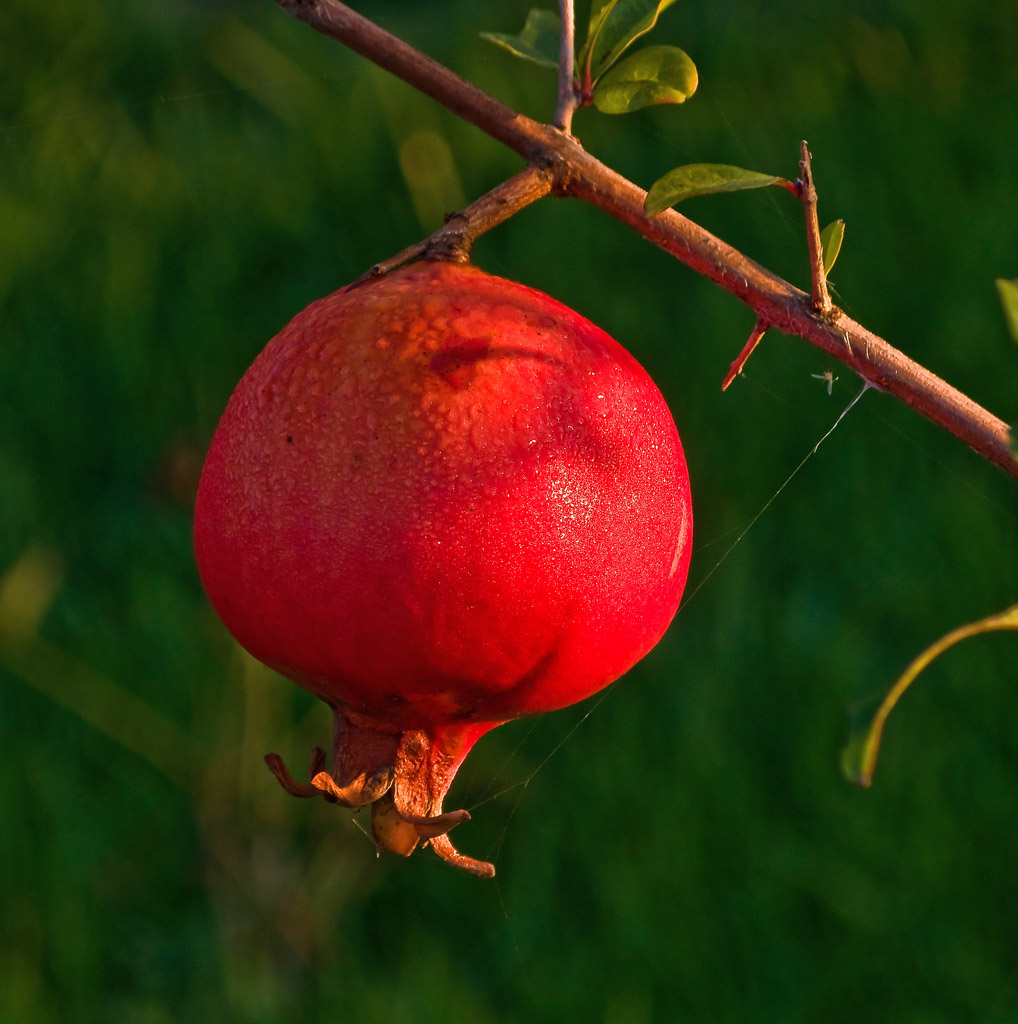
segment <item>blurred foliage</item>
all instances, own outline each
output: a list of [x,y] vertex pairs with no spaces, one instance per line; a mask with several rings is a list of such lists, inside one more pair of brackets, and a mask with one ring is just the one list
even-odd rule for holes
[[[660,647],[621,683],[581,707],[495,730],[472,754],[453,793],[475,816],[456,836],[463,851],[497,861],[494,883],[459,875],[428,854],[379,860],[351,814],[285,797],[259,760],[270,749],[293,759],[328,735],[327,711],[238,652],[205,603],[190,557],[190,505],[202,453],[232,386],[263,343],[296,311],[437,226],[442,215],[519,168],[519,159],[412,90],[264,3],[129,0],[114,5],[7,1],[0,15],[6,70],[0,85],[0,708],[3,907],[0,931],[0,1021],[251,1022],[605,1021],[1004,1021],[1018,1018],[1016,774],[1015,637],[981,637],[937,659],[889,727],[877,786],[862,795],[837,776],[846,705],[885,686],[937,635],[1014,602],[1018,589],[1016,487],[945,433],[875,391],[867,394],[716,570],[712,568],[858,390],[849,373],[801,343],[770,333],[726,395],[718,383],[754,323],[749,311],[595,209],[547,199],[480,241],[480,265],[555,294],[627,344],[660,382],[683,432],[695,488],[697,536],[688,602]],[[851,226],[832,284],[851,314],[1012,423],[1018,418],[1018,372],[993,281],[1017,275],[1018,12],[1012,2],[679,3],[663,14],[656,40],[680,42],[698,64],[701,88],[687,104],[614,119],[583,110],[574,127],[590,150],[645,186],[678,163],[721,161],[796,175],[799,139],[810,140],[822,214]],[[552,81],[478,39],[522,25],[530,0],[482,6],[464,0],[366,1],[358,8],[519,109],[546,120],[555,106]],[[799,211],[790,196],[772,191],[689,200],[683,211],[802,286],[809,279]],[[839,369],[832,397],[815,375]]]

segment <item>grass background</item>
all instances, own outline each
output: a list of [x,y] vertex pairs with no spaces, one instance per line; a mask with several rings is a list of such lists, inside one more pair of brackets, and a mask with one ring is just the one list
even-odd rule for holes
[[[519,159],[381,71],[263,3],[125,0],[112,4],[7,2],[0,19],[0,533],[0,872],[0,1022],[429,1022],[1018,1021],[1015,639],[1007,633],[966,642],[932,666],[892,719],[874,789],[853,791],[836,770],[848,704],[887,686],[921,648],[949,629],[1018,601],[1018,511],[1014,483],[890,398],[869,392],[784,490],[778,489],[857,392],[859,381],[801,342],[770,334],[727,395],[717,385],[754,322],[750,312],[599,212],[572,202],[544,201],[480,241],[478,264],[551,293],[610,331],[650,369],[672,406],[688,451],[698,521],[689,600],[661,645],[622,682],[583,706],[501,728],[478,744],[453,793],[475,816],[456,836],[464,852],[496,860],[498,877],[488,884],[450,870],[431,855],[378,859],[352,817],[322,803],[286,799],[259,760],[270,749],[296,763],[329,732],[327,711],[241,654],[205,603],[189,552],[190,506],[201,455],[233,385],[264,342],[296,311],[437,226],[441,216],[517,170]],[[1004,327],[992,280],[1018,276],[1018,12],[1010,2],[678,3],[664,15],[656,40],[684,46],[700,67],[702,88],[686,105],[615,119],[583,111],[574,127],[590,150],[643,185],[684,161],[728,162],[793,176],[801,137],[810,140],[824,221],[843,216],[848,235],[833,281],[848,312],[1010,422],[1018,420],[1018,354]],[[480,41],[478,31],[517,31],[529,3],[367,0],[358,8],[520,110],[549,118],[554,80]],[[807,278],[800,219],[791,198],[775,191],[689,202],[688,214],[802,286]],[[744,526],[774,501],[713,574]],[[837,374],[831,397],[814,373]]]

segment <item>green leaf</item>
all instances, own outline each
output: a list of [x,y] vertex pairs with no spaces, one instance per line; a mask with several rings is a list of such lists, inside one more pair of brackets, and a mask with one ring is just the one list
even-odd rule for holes
[[1001,612],[955,629],[937,641],[916,658],[885,696],[868,701],[852,710],[849,737],[842,751],[841,768],[848,780],[867,788],[871,783],[883,730],[888,715],[902,695],[915,679],[938,655],[961,640],[983,633],[998,630],[1018,629],[1018,603]]
[[786,179],[723,164],[689,164],[673,169],[652,185],[645,201],[645,212],[647,216],[653,216],[689,197],[759,188],[774,184],[788,185]]
[[1014,280],[998,279],[996,283],[1009,331],[1013,339],[1018,343],[1018,279]]
[[[849,724],[848,736],[841,752],[840,763],[841,770],[846,779],[858,785],[866,787],[870,784],[875,753],[872,749],[872,732],[875,720],[884,702],[883,695],[871,695],[848,708]],[[870,765],[868,774],[864,774],[863,765]]]
[[595,82],[621,55],[635,40],[650,31],[656,23],[661,12],[676,0],[601,0],[593,0],[587,39],[579,53],[577,64],[581,70],[589,66],[591,82]]
[[844,220],[839,219],[826,226],[820,234],[820,239],[824,270],[825,274],[829,274],[835,263],[840,251],[844,237],[845,225]]
[[535,8],[529,11],[524,27],[517,35],[484,32],[480,33],[483,38],[510,51],[516,56],[545,67],[558,68],[559,61],[561,32],[559,15],[553,11]]
[[631,55],[609,70],[599,81],[593,92],[594,105],[603,113],[625,113],[650,105],[682,102],[695,91],[698,82],[697,69],[686,53],[677,47],[667,46],[649,46]]

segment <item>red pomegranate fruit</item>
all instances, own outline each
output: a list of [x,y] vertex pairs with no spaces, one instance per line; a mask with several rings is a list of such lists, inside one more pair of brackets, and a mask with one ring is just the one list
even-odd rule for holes
[[211,442],[197,495],[194,536],[198,568],[210,601],[229,630],[251,654],[328,703],[334,713],[333,764],[315,750],[310,784],[296,783],[276,754],[265,759],[288,793],[322,796],[346,806],[370,805],[377,846],[407,855],[422,841],[455,866],[489,877],[495,868],[456,852],[446,833],[469,816],[466,811],[443,812],[443,799],[463,759],[480,735],[506,720],[569,706],[612,683],[655,645],[675,614],[687,573],[692,527],[689,481],[680,440],[663,397],[636,360],[603,331],[549,296],[464,264],[424,261],[339,291],[306,308],[268,344],[238,384]]

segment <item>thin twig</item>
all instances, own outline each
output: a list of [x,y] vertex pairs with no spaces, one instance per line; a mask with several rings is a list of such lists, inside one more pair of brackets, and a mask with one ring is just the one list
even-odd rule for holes
[[799,191],[804,210],[809,253],[812,287],[812,302],[814,310],[821,316],[828,317],[834,308],[828,290],[821,241],[817,207],[818,199],[813,179],[811,165],[811,155],[806,141],[802,141],[800,148],[800,172]]
[[532,162],[547,167],[555,177],[554,191],[593,203],[749,305],[759,317],[783,332],[799,336],[838,359],[879,389],[890,393],[964,441],[980,455],[1018,480],[1018,462],[1009,450],[1009,425],[839,311],[828,317],[817,316],[809,296],[672,209],[650,219],[642,212],[646,192],[588,154],[572,136],[523,116],[335,0],[275,0],[287,11],[395,74]]
[[745,345],[731,365],[721,385],[721,390],[725,392],[736,376],[740,374],[747,360],[761,340],[769,325],[765,320],[758,319]]
[[553,174],[546,168],[529,163],[525,168],[458,212],[448,215],[445,225],[431,235],[372,267],[360,278],[347,287],[351,288],[370,280],[375,279],[419,258],[441,259],[454,262],[468,262],[473,243],[482,235],[518,212],[526,206],[549,194],[553,184]]
[[572,117],[577,105],[577,100],[574,82],[574,0],[559,0],[561,28],[561,42],[558,73],[558,96],[554,122],[556,126],[566,134],[571,134]]

